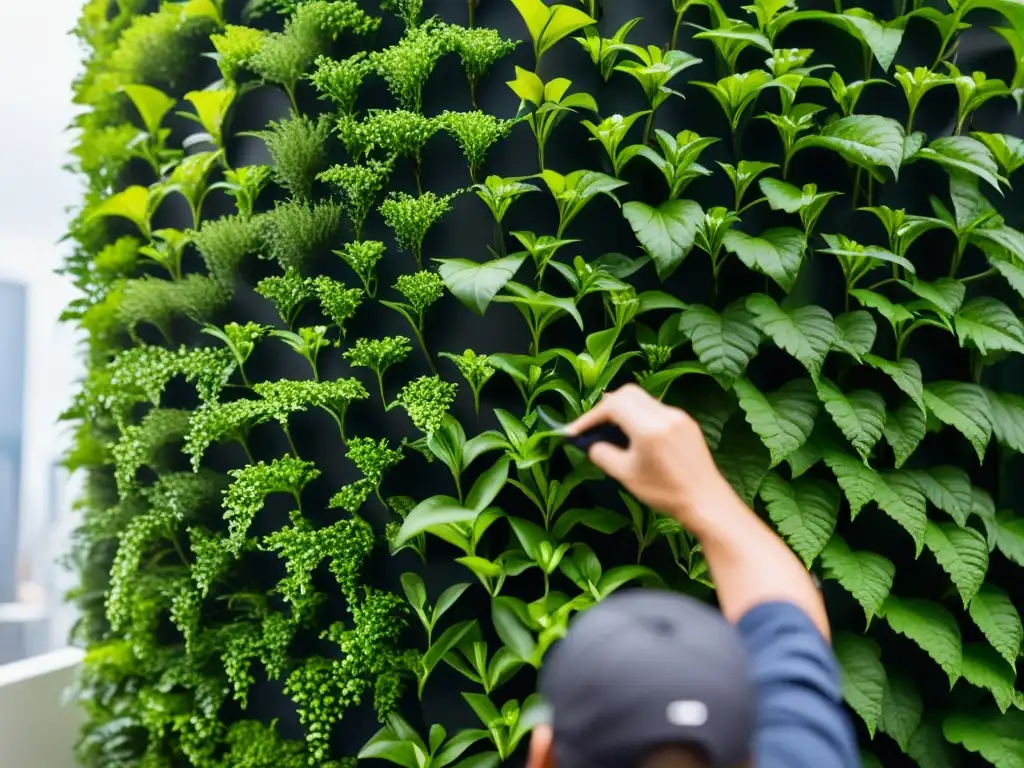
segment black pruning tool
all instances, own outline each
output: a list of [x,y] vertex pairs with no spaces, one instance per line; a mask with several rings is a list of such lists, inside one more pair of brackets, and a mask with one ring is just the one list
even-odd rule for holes
[[544,406],[537,406],[536,411],[541,421],[548,426],[553,436],[558,437],[585,452],[597,443],[606,442],[624,449],[629,447],[629,440],[626,434],[616,425],[609,423],[600,424],[577,435],[570,436],[565,432],[567,425],[553,417]]

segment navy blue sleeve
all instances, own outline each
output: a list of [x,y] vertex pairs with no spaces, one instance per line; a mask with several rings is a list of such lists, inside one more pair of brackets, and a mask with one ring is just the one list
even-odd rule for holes
[[786,603],[766,603],[751,609],[737,624],[749,654],[752,674],[758,691],[758,719],[754,765],[758,768],[860,768],[861,763],[852,726],[843,706],[839,666],[829,645],[808,617],[794,605]]

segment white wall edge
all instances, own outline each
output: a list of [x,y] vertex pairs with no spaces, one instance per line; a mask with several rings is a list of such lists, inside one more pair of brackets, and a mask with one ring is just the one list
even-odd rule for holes
[[61,650],[0,666],[0,688],[12,685],[72,668],[81,663],[85,654],[81,649],[69,647]]

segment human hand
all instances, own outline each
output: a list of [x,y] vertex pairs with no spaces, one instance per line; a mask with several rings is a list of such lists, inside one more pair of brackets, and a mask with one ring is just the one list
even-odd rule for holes
[[675,517],[688,528],[716,495],[720,495],[728,485],[718,470],[698,423],[683,410],[665,405],[633,383],[606,394],[596,406],[566,428],[567,435],[575,435],[604,423],[611,423],[619,427],[629,439],[629,447],[624,449],[606,442],[595,443],[590,449],[589,458],[593,463],[628,489],[632,494],[652,508]]

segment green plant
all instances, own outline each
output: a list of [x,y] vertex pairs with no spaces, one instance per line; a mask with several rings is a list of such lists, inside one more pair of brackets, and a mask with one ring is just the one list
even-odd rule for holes
[[264,250],[261,255],[276,260],[283,269],[297,269],[316,254],[327,249],[340,230],[341,206],[331,200],[315,203],[292,201],[277,204],[273,210],[261,215],[259,220],[260,234]]
[[451,203],[460,193],[439,196],[432,192],[425,192],[417,197],[404,193],[390,193],[381,204],[379,210],[387,226],[393,230],[398,246],[413,255],[418,268],[422,268],[422,259],[423,243],[429,230],[451,209]]
[[519,45],[520,41],[503,39],[496,30],[484,28],[474,28],[472,18],[477,0],[468,0],[470,11],[470,29],[450,25],[446,30],[453,50],[459,55],[467,76],[470,88],[471,102],[477,107],[477,92],[479,81],[496,63],[513,52]]
[[294,199],[312,200],[314,182],[327,164],[327,143],[331,127],[326,115],[315,121],[300,115],[281,121],[269,123],[268,130],[254,133],[264,140],[273,160],[274,180],[291,194]]
[[383,406],[387,407],[388,401],[384,388],[383,377],[386,371],[394,365],[402,363],[412,351],[409,339],[401,336],[378,339],[357,339],[352,348],[342,353],[353,367],[364,367],[372,369],[377,379],[379,392]]
[[424,320],[426,311],[444,296],[444,283],[437,273],[424,270],[410,275],[402,275],[393,287],[403,296],[405,302],[382,301],[381,303],[403,316],[412,328],[415,336],[426,359],[433,369],[433,363],[424,339]]
[[315,295],[315,288],[312,278],[302,278],[296,269],[288,269],[283,276],[265,278],[256,285],[256,292],[273,303],[279,315],[289,329],[293,328],[298,316],[302,309]]
[[526,118],[535,136],[538,147],[538,164],[541,171],[545,170],[545,147],[555,127],[570,113],[578,109],[584,109],[597,113],[597,104],[592,95],[585,93],[567,94],[572,84],[570,80],[563,78],[556,78],[545,83],[535,73],[516,67],[516,79],[506,83],[522,101],[520,112],[526,111]]
[[341,192],[341,204],[347,216],[356,239],[362,240],[366,219],[373,208],[377,198],[387,183],[393,168],[393,160],[381,161],[370,159],[364,163],[340,166],[335,166],[320,174],[319,178],[329,184],[338,188]]
[[454,383],[445,382],[437,376],[421,377],[409,383],[401,390],[393,403],[389,407],[399,406],[406,410],[413,424],[421,431],[428,435],[440,428],[444,417],[454,400],[457,387]]
[[523,20],[532,39],[535,69],[539,64],[542,56],[561,40],[584,27],[596,24],[596,20],[579,9],[566,5],[559,4],[548,6],[540,0],[512,0]]
[[500,119],[480,111],[464,113],[445,111],[438,119],[440,126],[456,139],[466,158],[469,165],[471,181],[476,183],[480,171],[485,162],[487,153],[490,148],[508,136],[514,125],[514,121]]
[[356,240],[346,244],[341,250],[333,251],[336,255],[340,256],[359,278],[363,285],[367,295],[371,298],[376,298],[378,282],[376,268],[386,252],[386,246],[380,241],[360,241]]
[[700,63],[701,59],[677,50],[662,51],[659,47],[651,45],[646,48],[623,43],[619,49],[633,54],[636,58],[617,64],[614,69],[631,75],[641,84],[650,107],[643,135],[643,143],[646,144],[649,139],[656,111],[670,96],[680,94],[667,86],[669,82],[685,69]]
[[472,350],[466,350],[460,355],[443,352],[439,355],[449,360],[454,364],[469,386],[473,394],[475,411],[479,414],[480,406],[480,394],[483,387],[491,378],[497,370],[490,364],[487,356],[479,355]]

